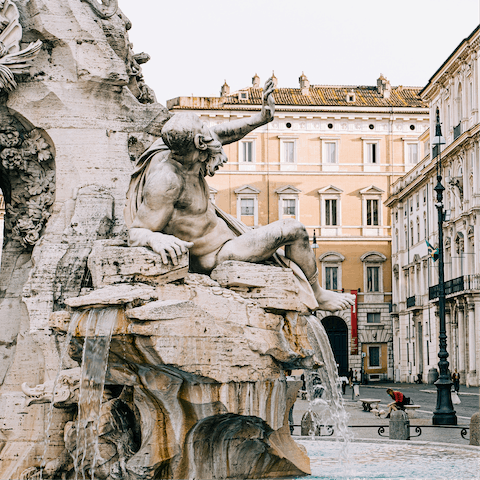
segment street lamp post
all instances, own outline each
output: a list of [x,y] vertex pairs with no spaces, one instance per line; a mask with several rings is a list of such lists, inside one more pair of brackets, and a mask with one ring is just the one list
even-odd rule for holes
[[438,308],[440,328],[439,337],[439,350],[438,357],[439,377],[435,384],[437,388],[437,400],[436,407],[433,413],[432,422],[433,425],[457,425],[457,418],[453,406],[451,396],[451,389],[452,383],[448,370],[449,363],[447,359],[448,358],[445,313],[445,290],[444,267],[443,236],[443,224],[444,218],[443,197],[443,193],[445,189],[441,182],[442,181],[441,170],[441,145],[446,143],[441,131],[439,110],[437,107],[436,114],[436,123],[435,136],[431,144],[437,144],[437,184],[434,189],[437,195],[437,201],[436,206],[438,213],[438,269],[439,273],[438,294],[439,304]]

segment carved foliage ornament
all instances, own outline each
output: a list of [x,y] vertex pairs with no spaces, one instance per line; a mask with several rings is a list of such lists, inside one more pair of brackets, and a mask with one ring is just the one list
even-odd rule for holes
[[10,187],[10,200],[6,204],[5,226],[8,238],[19,241],[24,247],[29,248],[34,245],[40,238],[42,230],[50,215],[49,208],[54,201],[55,183],[54,161],[51,148],[41,134],[39,130],[35,129],[27,133],[18,130],[11,125],[0,127],[0,174],[9,179]]
[[36,57],[42,45],[40,40],[29,44],[25,49],[21,50],[19,45],[22,37],[22,28],[19,22],[19,13],[17,8],[11,0],[0,0],[0,90],[11,91],[15,89],[17,85],[14,75],[28,73],[31,61]]

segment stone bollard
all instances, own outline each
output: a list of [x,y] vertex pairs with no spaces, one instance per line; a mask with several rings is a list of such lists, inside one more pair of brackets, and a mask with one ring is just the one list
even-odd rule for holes
[[479,446],[480,446],[480,412],[476,412],[471,418],[470,423],[470,445]]
[[[314,432],[314,435],[319,436],[321,427],[317,424],[319,423],[318,417],[315,412],[306,411],[302,417],[301,424],[301,436],[310,436]],[[315,428],[315,433],[314,430]]]
[[389,425],[389,438],[396,440],[410,440],[410,423],[408,415],[405,411],[398,410],[396,411],[392,411],[391,413]]

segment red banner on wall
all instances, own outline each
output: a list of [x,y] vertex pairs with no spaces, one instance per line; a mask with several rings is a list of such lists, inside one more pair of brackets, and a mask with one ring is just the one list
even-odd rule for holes
[[351,290],[351,294],[355,296],[355,301],[351,308],[351,355],[358,355],[358,334],[357,311],[357,296],[358,290]]

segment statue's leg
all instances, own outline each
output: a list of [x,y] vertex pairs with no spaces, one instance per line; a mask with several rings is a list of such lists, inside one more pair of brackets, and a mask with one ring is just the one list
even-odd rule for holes
[[302,270],[309,279],[316,271],[316,266],[315,257],[310,247],[308,234],[304,226],[296,220],[289,219],[287,220],[280,220],[265,226],[250,230],[242,235],[231,240],[224,245],[217,255],[217,264],[227,260],[234,260],[252,262],[260,262],[269,258],[275,253],[278,248],[284,247],[286,256],[299,265]]
[[285,247],[285,256],[294,262],[301,268],[311,285],[320,309],[324,310],[335,311],[347,308],[355,302],[352,294],[341,294],[321,288],[319,283],[315,256],[310,246],[308,233],[301,223],[292,219],[275,221],[266,226],[251,230],[227,242],[218,253],[216,259],[217,265],[227,260],[232,260],[252,262],[259,262],[270,258],[278,248]]

